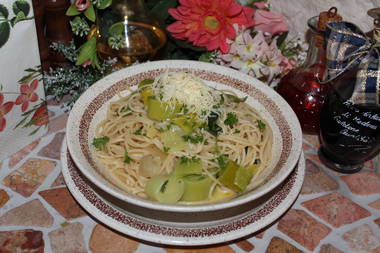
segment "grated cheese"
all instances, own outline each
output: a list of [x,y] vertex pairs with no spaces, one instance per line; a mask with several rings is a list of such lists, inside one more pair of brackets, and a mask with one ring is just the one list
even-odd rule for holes
[[157,78],[153,84],[153,89],[155,94],[161,101],[166,102],[172,106],[175,106],[175,103],[180,103],[186,106],[188,113],[193,113],[197,115],[201,121],[205,121],[210,113],[214,105],[217,104],[217,98],[212,89],[201,80],[192,74],[184,72],[167,72],[167,71]]

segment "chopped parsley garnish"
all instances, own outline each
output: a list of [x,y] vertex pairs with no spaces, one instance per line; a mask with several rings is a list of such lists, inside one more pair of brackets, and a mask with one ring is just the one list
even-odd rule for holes
[[196,136],[189,135],[185,135],[181,137],[185,140],[185,141],[190,142],[194,144],[198,143],[202,143],[204,141],[204,137],[201,135],[194,135]]
[[183,113],[186,114],[190,111],[189,110],[185,104],[183,107]]
[[218,121],[219,115],[217,113],[213,112],[211,112],[209,116],[207,121],[208,121],[206,130],[210,133],[215,136],[219,136],[218,135],[220,131],[221,133],[222,129],[217,123],[217,119]]
[[135,161],[129,156],[127,151],[125,151],[124,158],[124,163],[130,164],[129,163],[133,161]]
[[196,162],[200,161],[200,158],[198,158],[194,156],[190,158],[185,156],[181,156],[183,157],[180,157],[180,164],[188,163],[189,162]]
[[228,158],[224,155],[219,155],[221,156],[217,157],[217,159],[219,167],[223,169],[227,167]]
[[238,134],[242,132],[238,129],[235,129],[234,134]]
[[230,126],[231,126],[238,122],[238,119],[235,113],[234,112],[231,112],[227,113],[227,116],[225,120],[224,119],[224,124]]
[[105,149],[106,144],[110,139],[109,137],[105,136],[104,137],[96,138],[94,138],[92,144],[95,148],[100,149],[100,150]]
[[163,148],[164,152],[168,152],[170,149],[171,148],[167,147],[164,146]]
[[260,130],[261,131],[265,130],[266,126],[266,125],[263,121],[259,120],[257,120],[257,123],[258,127]]
[[134,132],[135,135],[142,135],[142,131],[143,127],[142,125],[139,129]]

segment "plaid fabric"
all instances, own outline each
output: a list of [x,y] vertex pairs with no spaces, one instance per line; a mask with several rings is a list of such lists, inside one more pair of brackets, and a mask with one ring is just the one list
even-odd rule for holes
[[355,104],[380,105],[380,64],[380,54],[379,52],[380,42],[376,42],[369,38],[357,27],[353,23],[343,22],[332,22],[327,24],[326,36],[327,38],[327,67],[328,71],[326,76],[324,82],[328,82],[336,78],[354,68],[357,67],[356,82],[354,90],[350,100]]

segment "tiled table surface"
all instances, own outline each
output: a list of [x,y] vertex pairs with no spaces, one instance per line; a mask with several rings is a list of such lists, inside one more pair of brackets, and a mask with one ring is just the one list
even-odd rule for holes
[[186,252],[197,253],[247,252],[270,253],[295,253],[304,252],[337,253],[361,252],[380,253],[380,168],[379,157],[367,163],[364,170],[352,175],[345,175],[333,172],[321,164],[317,155],[318,139],[312,136],[304,136],[304,150],[306,158],[306,175],[301,193],[296,201],[284,215],[270,226],[244,239],[233,242],[227,245],[219,245],[206,248],[184,248],[180,249],[143,243],[126,236],[119,234],[100,224],[90,216],[77,204],[68,191],[62,176],[59,157],[61,144],[65,134],[65,126],[68,114],[63,112],[59,104],[49,102],[50,119],[49,130],[45,136],[31,143],[0,164],[0,253],[17,252],[42,252],[71,253],[92,252],[97,253],[120,252],[157,253],[161,252],[176,253]]

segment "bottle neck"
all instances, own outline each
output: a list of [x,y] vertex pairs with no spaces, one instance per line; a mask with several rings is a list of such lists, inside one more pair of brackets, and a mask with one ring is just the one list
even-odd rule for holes
[[307,67],[311,66],[315,64],[321,64],[325,65],[326,61],[326,60],[325,40],[323,34],[314,32],[312,32],[312,35],[310,40],[309,47],[307,54],[307,56],[303,65],[303,67]]

